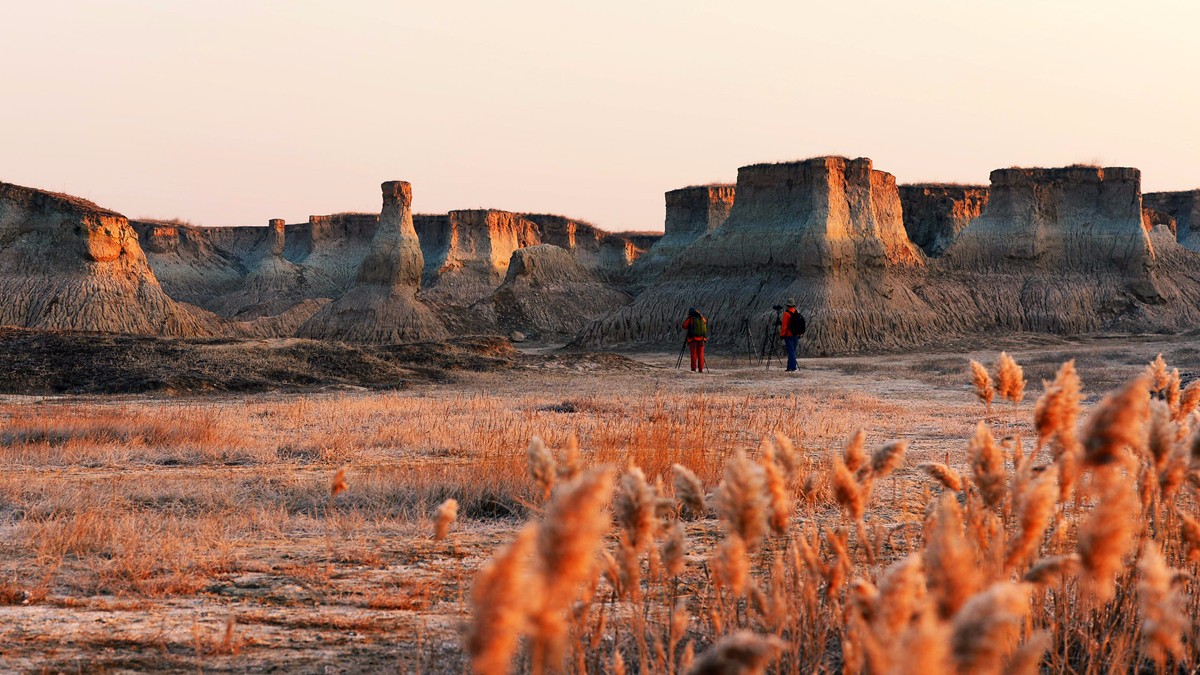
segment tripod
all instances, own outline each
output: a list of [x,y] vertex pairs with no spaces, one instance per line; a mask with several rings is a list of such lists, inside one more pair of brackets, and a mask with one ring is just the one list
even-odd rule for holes
[[753,337],[748,318],[743,318],[742,325],[742,331],[745,337],[745,344],[748,363],[752,365],[754,358]]
[[765,361],[765,367],[768,371],[773,358],[782,361],[782,356],[777,352],[778,344],[778,336],[779,330],[782,325],[781,313],[782,307],[774,307],[775,315],[773,326],[774,330],[770,330],[764,334],[760,350],[760,363]]

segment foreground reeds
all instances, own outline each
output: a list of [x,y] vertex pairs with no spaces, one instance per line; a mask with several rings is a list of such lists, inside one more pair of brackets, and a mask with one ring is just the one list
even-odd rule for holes
[[[906,443],[890,442],[869,454],[861,430],[837,454],[813,457],[784,438],[764,438],[756,457],[737,450],[728,458],[721,481],[707,490],[695,472],[678,463],[656,475],[632,465],[625,469],[613,498],[605,470],[593,468],[587,502],[572,506],[581,484],[554,487],[553,501],[536,529],[561,532],[564,521],[580,520],[571,532],[586,542],[564,559],[556,539],[540,536],[511,606],[536,598],[525,621],[495,616],[494,578],[510,561],[513,548],[503,550],[478,579],[472,637],[484,633],[504,648],[505,659],[472,646],[475,671],[632,672],[749,673],[766,672],[983,673],[1187,671],[1198,663],[1200,638],[1193,619],[1200,607],[1196,586],[1200,549],[1196,494],[1200,487],[1200,439],[1193,414],[1200,397],[1160,360],[1093,409],[1082,431],[1078,428],[1083,390],[1071,362],[1063,366],[1032,408],[1036,447],[1024,449],[1019,432],[998,442],[983,419],[966,445],[966,474],[940,462],[919,465],[928,476],[923,520],[913,526],[873,518],[875,504],[901,498],[897,493],[880,497],[880,489],[903,461]],[[1000,355],[995,380],[980,363],[970,362],[971,381],[988,419],[996,395],[1017,407],[1025,395],[1024,371],[1010,356]],[[531,481],[548,496],[549,450],[531,448]],[[702,554],[689,553],[688,528],[708,540]],[[842,523],[819,517],[831,503],[841,507]],[[617,536],[600,539],[612,518],[603,503],[612,502]],[[674,501],[664,501],[663,482],[674,484]],[[566,575],[570,583],[553,585],[555,575]]]

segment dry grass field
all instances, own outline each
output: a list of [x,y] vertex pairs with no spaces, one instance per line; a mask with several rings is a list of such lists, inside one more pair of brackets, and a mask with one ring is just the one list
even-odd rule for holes
[[[1192,672],[1198,660],[1200,541],[1196,495],[1200,458],[1193,434],[1200,352],[1192,341],[1147,337],[1081,341],[1016,339],[991,349],[808,360],[795,378],[716,355],[706,376],[673,370],[675,355],[637,355],[638,367],[548,367],[480,373],[400,391],[341,390],[211,397],[5,397],[0,400],[0,542],[0,672],[244,671],[309,672],[621,672],[771,672],[1014,672]],[[972,382],[971,359],[984,364],[999,391],[986,407]],[[1001,347],[1014,356],[1028,384],[1018,398],[1013,371],[995,368]],[[1083,387],[1077,403],[1064,362],[1072,359]],[[1168,368],[1138,380],[1159,352]]]

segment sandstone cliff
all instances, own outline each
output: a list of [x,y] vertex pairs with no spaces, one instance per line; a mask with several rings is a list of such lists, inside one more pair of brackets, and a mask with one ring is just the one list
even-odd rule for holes
[[758,337],[771,324],[773,306],[793,296],[813,326],[802,344],[807,353],[833,353],[871,347],[899,346],[923,339],[947,325],[911,291],[912,280],[924,270],[925,257],[905,235],[895,178],[873,169],[870,160],[823,157],[800,162],[746,166],[739,169],[735,201],[726,222],[695,240],[632,305],[588,326],[579,341],[594,345],[634,342],[669,343],[680,338],[679,324],[689,306],[696,306],[709,317],[714,343],[744,343],[747,327]]
[[78,198],[0,183],[0,299],[0,324],[31,328],[176,336],[211,334],[217,319],[201,311],[175,302],[162,290],[140,246],[138,236],[125,217]]
[[289,227],[276,218],[265,227],[199,227],[152,221],[133,222],[145,246],[149,262],[164,289],[173,298],[195,304],[230,320],[251,321],[261,317],[276,316],[297,308],[312,307],[310,300],[329,299],[341,294],[347,286],[334,280],[340,266],[329,261],[318,261],[314,264],[297,263],[285,257],[289,242]]
[[954,240],[960,231],[983,212],[988,202],[988,187],[982,186],[935,184],[899,185],[904,225],[909,238],[929,256],[939,257]]
[[1177,241],[1190,250],[1200,251],[1200,190],[1186,191],[1147,193],[1144,197],[1145,206],[1164,213],[1174,219]]
[[323,307],[299,328],[298,336],[360,343],[386,343],[439,338],[445,336],[445,330],[436,315],[417,298],[424,262],[411,214],[411,186],[407,182],[394,181],[382,183],[383,206],[369,252],[360,265],[354,284],[345,294]]
[[1161,226],[1148,233],[1143,224],[1139,171],[1129,168],[1070,167],[1059,169],[1003,169],[992,172],[990,200],[986,212],[965,228],[944,255],[938,280],[920,289],[933,306],[951,307],[961,331],[1014,330],[1076,334],[1105,330],[1172,330],[1200,320],[1200,285],[1195,274],[1200,258],[1177,245],[1169,236],[1156,236],[1155,232],[1170,232]]
[[645,285],[657,278],[683,250],[701,236],[723,224],[729,215],[734,203],[735,189],[734,185],[708,185],[677,189],[665,193],[665,214],[664,234],[632,265],[631,276],[637,285]]
[[513,253],[519,249],[541,243],[537,225],[517,214],[495,210],[455,210],[443,216],[418,216],[413,219],[424,257],[423,296],[428,302],[466,306],[488,297],[504,281]]
[[549,243],[517,250],[512,254],[505,281],[492,296],[492,310],[498,325],[507,330],[519,330],[536,339],[546,340],[572,336],[591,321],[629,303],[631,297],[607,285],[595,274],[582,268],[566,250]]
[[537,225],[540,242],[554,245],[567,251],[578,265],[609,280],[623,281],[633,261],[657,239],[656,235],[648,233],[609,233],[589,223],[558,215],[525,213],[520,215]]
[[1174,217],[1165,212],[1145,206],[1145,202],[1143,201],[1142,213],[1143,227],[1147,232],[1153,232],[1155,228],[1162,228],[1170,233],[1171,238],[1176,238],[1177,234],[1177,223]]

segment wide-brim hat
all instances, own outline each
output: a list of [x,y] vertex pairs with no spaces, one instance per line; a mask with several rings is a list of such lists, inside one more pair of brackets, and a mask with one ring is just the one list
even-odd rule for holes
[[790,298],[786,301],[786,306],[790,307],[794,307],[796,306],[796,302],[794,299]]

